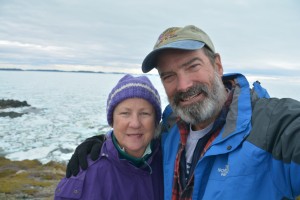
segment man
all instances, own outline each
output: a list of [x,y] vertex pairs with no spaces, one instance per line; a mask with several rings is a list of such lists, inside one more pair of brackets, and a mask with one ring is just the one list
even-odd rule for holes
[[[169,28],[160,35],[155,45],[154,50],[147,55],[142,64],[142,69],[145,74],[156,67],[160,76],[170,104],[164,111],[162,122],[162,140],[164,176],[164,199],[293,199],[300,195],[300,102],[290,99],[283,99],[269,98],[267,93],[258,82],[254,83],[254,88],[250,89],[249,84],[245,77],[240,74],[224,74],[220,56],[215,50],[214,45],[207,34],[195,26],[187,26],[182,28],[178,27]],[[97,149],[91,154],[96,157],[100,142],[96,139],[78,147],[68,167],[69,177],[79,160],[86,158],[80,154],[89,152],[93,142],[97,144],[92,148]]]

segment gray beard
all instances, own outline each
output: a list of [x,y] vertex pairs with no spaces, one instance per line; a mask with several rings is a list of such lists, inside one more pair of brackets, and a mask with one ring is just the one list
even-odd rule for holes
[[[221,79],[215,71],[214,76],[212,81],[211,79],[212,84],[212,88],[210,90],[206,84],[198,84],[194,86],[185,92],[179,92],[175,95],[173,100],[169,99],[170,104],[173,110],[181,119],[190,124],[195,125],[212,120],[214,118],[219,114],[227,98],[227,93],[225,88]],[[179,106],[180,99],[186,97],[199,93],[200,91],[206,96],[202,101],[196,102],[190,105],[186,106]]]

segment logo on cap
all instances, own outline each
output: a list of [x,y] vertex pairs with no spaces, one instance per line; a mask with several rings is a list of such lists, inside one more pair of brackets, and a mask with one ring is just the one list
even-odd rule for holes
[[177,27],[173,27],[171,28],[170,28],[163,32],[159,37],[155,45],[155,46],[159,46],[162,43],[171,38],[177,37],[177,34],[176,33],[178,29],[181,29]]

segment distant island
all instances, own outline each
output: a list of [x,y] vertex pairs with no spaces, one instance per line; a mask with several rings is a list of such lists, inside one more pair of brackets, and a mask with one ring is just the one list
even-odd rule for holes
[[[82,70],[74,71],[60,70],[38,69],[28,69],[12,68],[0,68],[0,71],[28,71],[45,72],[55,72],[72,73],[89,73],[106,74],[126,74],[126,72],[107,72],[97,71],[99,72],[93,71],[88,71]],[[145,74],[148,76],[158,76],[155,74]],[[138,75],[140,75],[139,73]]]
[[0,68],[0,71],[29,71],[46,72],[59,72],[76,73],[93,73],[110,74],[126,74],[122,72],[106,72],[98,71],[100,72],[90,71],[81,70],[75,71],[58,70],[36,69],[25,69],[27,70],[16,68]]

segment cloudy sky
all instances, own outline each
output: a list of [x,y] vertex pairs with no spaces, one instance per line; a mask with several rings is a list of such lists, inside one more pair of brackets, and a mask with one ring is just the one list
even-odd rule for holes
[[225,72],[238,72],[257,75],[279,75],[300,76],[300,0],[186,0],[182,1],[160,0],[145,1],[141,0],[49,0],[0,0],[0,68],[47,69],[108,71],[123,71],[135,73],[141,73],[140,65],[143,59],[152,48],[157,38],[162,31],[171,26],[182,26],[193,24],[199,27],[209,34],[217,50],[221,55]]

